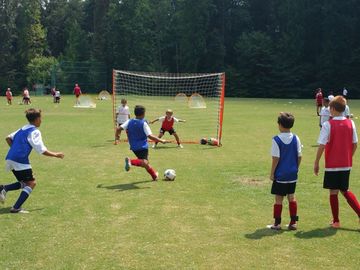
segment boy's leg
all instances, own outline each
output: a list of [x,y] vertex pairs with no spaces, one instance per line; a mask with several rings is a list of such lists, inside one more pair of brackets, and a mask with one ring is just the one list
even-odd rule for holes
[[339,205],[338,196],[339,190],[331,189],[330,189],[329,193],[330,195],[329,200],[331,208],[332,216],[333,217],[332,222],[330,225],[335,228],[340,226],[339,222]]
[[30,195],[32,191],[35,187],[36,186],[36,182],[34,179],[33,181],[29,181],[25,182],[25,186],[20,194],[18,199],[10,210],[11,213],[18,213],[22,211],[21,207],[26,200],[27,200]]
[[115,143],[114,143],[115,145],[119,144],[120,140],[121,131],[120,126],[117,122],[118,127],[116,128],[115,139]]
[[134,153],[137,157],[137,159],[131,159],[131,160],[128,158],[125,159],[125,169],[127,170],[126,166],[127,167],[126,163],[130,161],[131,165],[132,165],[145,168],[147,171],[151,176],[154,182],[158,177],[158,172],[155,171],[150,165],[148,161],[148,149],[142,149],[144,150],[134,151],[133,150]]
[[297,202],[294,193],[292,194],[288,194],[289,207],[290,221],[288,228],[291,230],[295,230],[296,228],[296,222],[298,221],[297,210]]
[[279,195],[275,195],[275,203],[273,207],[273,216],[275,220],[274,225],[276,226],[281,224],[282,205],[282,204],[284,196]]
[[355,211],[359,218],[360,218],[360,205],[355,195],[349,190],[345,191],[341,191],[341,192],[346,199],[348,203],[354,211]]
[[[164,134],[163,132],[160,132],[158,136],[158,138],[162,138]],[[154,142],[156,143],[152,146],[155,147],[156,147],[158,143],[159,142]]]
[[181,145],[179,137],[175,131],[173,134],[179,147],[182,148],[184,147]]

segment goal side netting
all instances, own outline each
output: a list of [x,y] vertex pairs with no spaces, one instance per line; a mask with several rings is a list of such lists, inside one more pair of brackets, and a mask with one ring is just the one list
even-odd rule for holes
[[[121,103],[121,99],[126,99],[130,109],[131,117],[134,117],[133,110],[136,105],[143,105],[146,109],[146,120],[151,121],[165,115],[167,109],[173,110],[173,116],[179,119],[186,120],[186,123],[175,123],[174,128],[179,136],[182,143],[199,143],[201,138],[215,138],[221,143],[224,106],[225,78],[225,73],[189,74],[162,73],[142,72],[136,72],[117,70],[113,70],[113,118],[115,124],[116,112]],[[150,126],[153,134],[158,135],[161,126],[160,122],[156,122]],[[167,133],[163,137],[171,140],[174,138]]]

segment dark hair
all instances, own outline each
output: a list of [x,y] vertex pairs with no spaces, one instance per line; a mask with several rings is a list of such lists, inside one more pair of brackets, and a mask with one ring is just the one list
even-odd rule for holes
[[281,112],[278,117],[278,119],[277,123],[281,125],[283,128],[287,128],[289,129],[293,127],[295,119],[294,116],[290,113],[285,112]]
[[134,112],[135,116],[139,117],[140,116],[144,115],[145,113],[145,107],[141,105],[136,105],[134,109]]
[[25,111],[25,112],[27,120],[31,123],[32,123],[37,119],[41,117],[41,110],[32,108],[29,109]]
[[337,96],[333,98],[329,104],[330,108],[334,108],[336,112],[343,112],[345,111],[346,105],[347,103],[345,98],[341,96]]

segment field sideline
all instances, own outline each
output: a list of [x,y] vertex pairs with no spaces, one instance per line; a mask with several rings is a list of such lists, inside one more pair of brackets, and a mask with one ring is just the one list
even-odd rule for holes
[[[33,152],[31,159],[38,185],[24,206],[31,214],[9,214],[9,209],[17,198],[19,192],[9,192],[5,204],[0,206],[0,269],[328,269],[358,269],[360,233],[358,219],[343,197],[339,196],[342,230],[329,229],[330,213],[327,191],[322,189],[322,171],[318,178],[312,172],[319,129],[313,100],[243,99],[225,98],[223,146],[219,148],[197,145],[184,145],[184,149],[178,149],[175,144],[161,146],[157,149],[150,149],[150,162],[162,174],[165,169],[174,168],[178,175],[174,182],[161,181],[151,182],[148,174],[143,169],[131,168],[130,172],[124,172],[123,161],[126,156],[132,156],[127,144],[113,145],[112,107],[110,101],[97,101],[97,109],[74,109],[74,96],[63,96],[60,105],[52,104],[52,97],[33,97],[32,107],[43,109],[43,122],[40,128],[46,146],[51,150],[64,152],[65,160],[43,157]],[[296,116],[293,130],[300,138],[304,146],[297,190],[299,222],[299,231],[272,232],[264,227],[272,222],[273,197],[270,193],[269,175],[271,162],[270,154],[271,138],[278,133],[276,119],[279,111],[290,111]],[[3,169],[8,148],[4,137],[27,122],[23,113],[28,106],[5,106],[5,98],[1,97],[0,157]],[[358,150],[355,156],[350,185],[353,192],[360,198],[360,155]],[[360,100],[350,100],[349,107],[355,117],[360,116]],[[0,183],[14,182],[13,174],[0,169]],[[176,126],[179,134],[193,132],[184,124]],[[288,222],[288,208],[285,202],[283,213],[283,225]],[[158,133],[159,123],[150,126],[154,134]],[[359,134],[360,121],[354,118]],[[160,116],[163,111],[147,113]],[[197,119],[186,119],[189,123]],[[129,103],[132,112],[134,104]]]

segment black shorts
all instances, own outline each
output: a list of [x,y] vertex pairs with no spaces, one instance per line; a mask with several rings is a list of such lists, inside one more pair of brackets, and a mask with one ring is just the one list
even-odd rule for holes
[[141,150],[133,151],[137,158],[140,159],[148,160],[148,149],[145,149]]
[[35,180],[34,176],[33,178],[32,169],[25,169],[27,170],[22,170],[18,171],[12,170],[13,173],[16,178],[19,182],[24,182],[33,181]]
[[332,189],[336,190],[347,191],[349,187],[349,182],[350,170],[346,171],[325,171],[323,184],[323,188],[328,189]]
[[292,183],[279,183],[275,181],[274,180],[272,186],[271,190],[271,194],[282,196],[285,196],[289,194],[294,194],[296,189],[296,182]]
[[173,133],[177,133],[176,132],[174,128],[172,128],[169,130],[165,130],[161,128],[160,131],[160,133],[165,134],[165,132],[169,132],[170,135],[175,134]]

